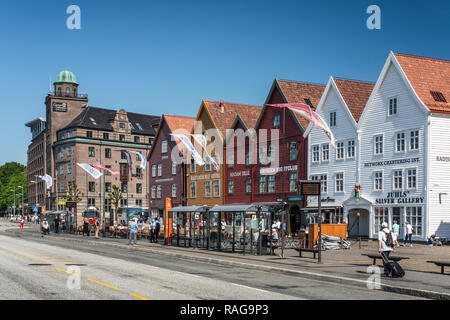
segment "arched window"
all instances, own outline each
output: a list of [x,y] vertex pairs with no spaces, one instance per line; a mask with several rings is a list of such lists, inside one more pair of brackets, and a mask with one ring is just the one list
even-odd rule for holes
[[66,96],[70,96],[70,89],[68,86],[66,89]]
[[62,90],[60,86],[57,90],[57,95],[60,96],[62,95]]

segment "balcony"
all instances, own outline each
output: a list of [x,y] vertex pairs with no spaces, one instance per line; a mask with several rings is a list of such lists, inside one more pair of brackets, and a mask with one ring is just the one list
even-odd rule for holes
[[65,92],[58,92],[52,91],[48,94],[55,97],[64,97],[73,98],[84,99],[88,99],[88,94],[80,93],[75,94],[72,92],[69,93]]

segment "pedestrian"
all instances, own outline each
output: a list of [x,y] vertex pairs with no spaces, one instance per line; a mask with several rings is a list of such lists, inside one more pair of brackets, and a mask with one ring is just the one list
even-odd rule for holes
[[100,223],[99,219],[96,219],[95,224],[95,237],[96,239],[100,238],[97,236],[99,235]]
[[82,233],[84,238],[85,234],[88,236],[89,236],[89,222],[87,218],[88,217],[85,217],[83,223],[83,231]]
[[[133,218],[129,223],[129,241],[128,245],[132,245],[130,244],[136,245],[137,233],[138,226],[137,222],[137,218]],[[132,242],[133,240],[133,244]]]
[[156,243],[156,232],[155,227],[156,229],[155,222],[152,222],[150,225],[150,242],[152,243]]
[[45,217],[42,223],[41,230],[42,228],[42,236],[41,234],[42,238],[45,234],[49,234],[49,230],[50,226],[46,218]]
[[20,230],[23,230],[24,223],[24,219],[22,218],[21,217],[20,224]]
[[59,233],[59,229],[60,223],[59,216],[56,216],[54,220],[54,223],[55,233]]
[[405,247],[407,243],[409,240],[410,247],[413,247],[412,242],[412,234],[414,229],[410,223],[408,222],[410,221],[405,221],[405,238],[404,245]]
[[391,252],[394,252],[394,243],[391,231],[389,230],[387,222],[383,222],[380,230],[378,233],[378,250],[382,256],[383,254],[385,258],[384,260],[383,258],[384,267],[384,271],[386,275],[388,272],[386,265],[389,256]]
[[399,247],[399,243],[398,242],[400,226],[398,224],[396,220],[393,221],[392,230],[392,234],[394,239],[394,243],[395,247]]
[[158,239],[161,226],[160,222],[159,221],[157,217],[155,220],[155,243],[158,243]]

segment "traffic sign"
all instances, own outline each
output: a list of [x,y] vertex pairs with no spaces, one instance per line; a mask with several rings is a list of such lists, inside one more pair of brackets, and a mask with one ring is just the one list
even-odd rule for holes
[[38,207],[37,206],[33,206],[33,212],[38,212]]
[[66,205],[67,199],[58,199],[58,204],[61,205]]

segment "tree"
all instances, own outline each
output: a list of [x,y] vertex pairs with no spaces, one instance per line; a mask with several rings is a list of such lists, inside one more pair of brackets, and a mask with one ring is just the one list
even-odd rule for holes
[[[0,167],[0,211],[3,211],[12,206],[14,202],[14,192],[10,190],[15,188],[16,192],[16,206],[18,203],[22,203],[22,197],[21,193],[23,189],[23,199],[27,203],[28,195],[26,168],[25,166],[19,163],[15,162],[8,162],[1,166]],[[24,189],[19,188],[20,185]]]
[[117,214],[118,208],[120,204],[120,200],[124,199],[123,198],[123,194],[121,190],[117,185],[113,185],[112,188],[112,192],[108,194],[109,199],[114,206],[115,210],[114,215],[114,221],[117,221]]
[[69,183],[67,194],[67,201],[71,201],[76,202],[75,211],[75,224],[77,227],[77,204],[83,199],[79,196],[81,195],[81,191],[77,188],[77,185],[75,180],[74,179],[70,185]]

